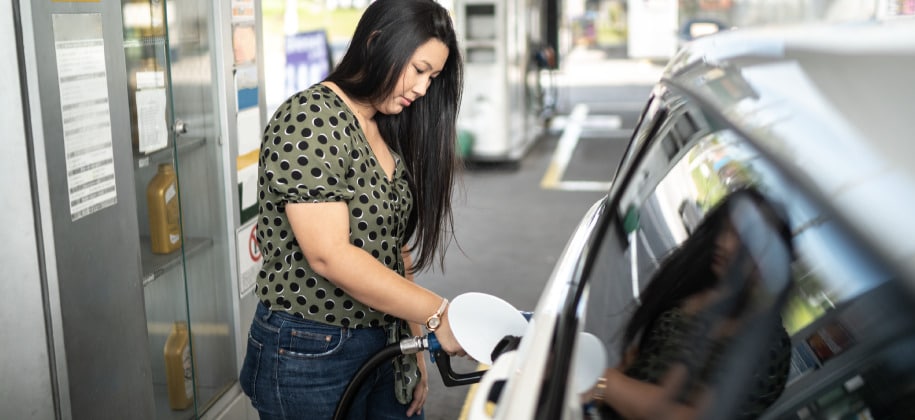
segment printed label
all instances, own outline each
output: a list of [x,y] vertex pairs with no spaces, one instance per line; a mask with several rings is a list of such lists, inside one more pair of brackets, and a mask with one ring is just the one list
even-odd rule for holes
[[175,197],[176,193],[174,184],[171,184],[165,193],[165,202],[167,203],[169,202]]

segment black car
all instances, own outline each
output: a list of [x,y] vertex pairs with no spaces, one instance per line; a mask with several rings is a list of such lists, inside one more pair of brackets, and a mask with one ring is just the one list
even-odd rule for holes
[[[779,397],[760,415],[766,419],[915,419],[915,180],[915,19],[881,21],[753,30],[736,29],[705,37],[686,45],[669,64],[649,97],[621,162],[607,162],[608,170],[617,169],[609,193],[592,207],[569,242],[548,283],[520,342],[497,357],[475,392],[469,412],[470,419],[575,419],[601,416],[573,385],[583,366],[602,371],[580,350],[580,337],[594,335],[603,343],[609,367],[620,362],[620,333],[650,280],[668,253],[688,240],[715,205],[736,192],[752,189],[782,210],[790,228],[791,259],[782,261],[788,269],[783,280],[762,278],[767,287],[742,302],[778,316],[790,338],[790,366]],[[752,371],[763,359],[773,337],[742,327],[720,352],[725,361],[714,365],[699,418],[735,419]],[[753,250],[759,237],[741,236],[742,249]],[[731,215],[751,221],[755,210],[750,206]],[[775,263],[758,260],[760,272]]]

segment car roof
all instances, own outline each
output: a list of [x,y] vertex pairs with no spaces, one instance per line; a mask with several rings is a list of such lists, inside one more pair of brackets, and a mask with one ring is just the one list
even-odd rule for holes
[[698,39],[684,46],[667,66],[661,82],[693,97],[707,110],[711,109],[778,163],[808,191],[819,196],[882,254],[892,260],[910,279],[915,278],[915,223],[910,215],[915,207],[915,84],[915,19],[900,18],[891,20],[731,30]]

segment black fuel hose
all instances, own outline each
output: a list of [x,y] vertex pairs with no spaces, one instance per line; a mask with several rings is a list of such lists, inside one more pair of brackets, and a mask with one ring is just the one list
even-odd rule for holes
[[387,345],[380,351],[366,361],[356,373],[345,389],[337,406],[333,419],[336,420],[342,420],[347,418],[352,401],[357,394],[360,387],[366,378],[382,363],[402,354],[401,343],[393,343]]
[[402,339],[399,343],[388,344],[377,353],[366,361],[355,374],[345,389],[337,405],[333,420],[344,420],[348,415],[350,407],[364,380],[382,363],[400,355],[414,354],[426,350],[430,351],[430,360],[437,366],[445,385],[449,387],[476,383],[480,381],[485,371],[476,371],[468,373],[457,373],[452,370],[450,362],[450,356],[443,350],[434,333],[430,332],[425,337],[411,337]]

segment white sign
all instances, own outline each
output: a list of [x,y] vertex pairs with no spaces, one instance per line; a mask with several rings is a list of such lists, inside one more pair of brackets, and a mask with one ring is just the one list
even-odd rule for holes
[[166,121],[167,103],[167,97],[164,78],[164,71],[139,71],[136,73],[137,87],[135,98],[137,110],[137,126],[139,143],[138,148],[141,153],[148,153],[168,147],[168,130]]
[[117,203],[117,196],[109,101],[107,72],[100,14],[54,14],[53,21],[60,99],[63,138],[71,219],[75,221]]

